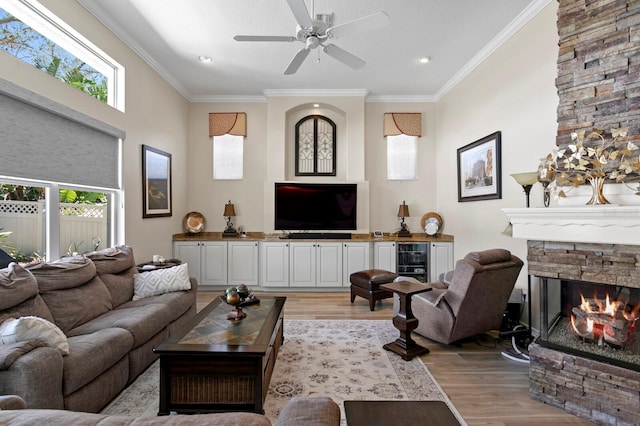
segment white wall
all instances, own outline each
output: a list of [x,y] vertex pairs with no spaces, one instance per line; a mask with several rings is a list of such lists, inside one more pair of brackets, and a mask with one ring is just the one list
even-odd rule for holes
[[[455,258],[463,257],[467,252],[495,247],[507,248],[526,261],[526,241],[514,239],[501,234],[509,221],[500,209],[510,207],[525,207],[525,196],[522,189],[509,174],[536,171],[540,160],[555,146],[557,97],[555,85],[558,36],[556,28],[557,2],[551,2],[548,6],[459,84],[438,102],[436,126],[437,154],[437,204],[447,224],[447,233],[455,234]],[[457,149],[496,131],[502,131],[502,199],[459,203],[457,199]],[[531,207],[542,207],[542,186],[536,184],[531,193]],[[526,288],[526,264],[518,282],[518,287]]]

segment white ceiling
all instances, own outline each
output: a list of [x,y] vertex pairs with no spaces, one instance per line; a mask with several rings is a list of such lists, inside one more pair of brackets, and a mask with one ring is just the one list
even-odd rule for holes
[[[241,100],[263,100],[265,93],[347,93],[354,90],[367,93],[370,100],[437,100],[545,6],[549,0],[305,0],[309,12],[333,14],[334,26],[380,11],[389,15],[389,25],[381,29],[335,38],[331,42],[366,61],[364,68],[355,71],[317,49],[313,50],[295,74],[283,76],[283,71],[303,44],[299,42],[239,42],[232,39],[236,35],[267,35],[296,36],[296,20],[285,0],[78,0],[94,15],[166,79],[170,84],[191,101]],[[213,58],[210,64],[201,63],[198,58],[201,54]],[[427,64],[419,64],[417,58],[428,55],[432,60]]]

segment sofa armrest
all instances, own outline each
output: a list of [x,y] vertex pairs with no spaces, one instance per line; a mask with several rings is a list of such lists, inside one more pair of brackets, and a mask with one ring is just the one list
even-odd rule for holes
[[336,426],[340,425],[340,408],[330,397],[294,397],[283,409],[280,414],[275,426]]
[[17,410],[26,408],[26,404],[23,398],[19,396],[15,395],[0,395],[0,410]]
[[40,340],[31,340],[29,341],[23,341],[7,344],[0,344],[0,371],[9,369],[14,362],[19,358],[24,355],[39,347],[47,346],[45,342]]

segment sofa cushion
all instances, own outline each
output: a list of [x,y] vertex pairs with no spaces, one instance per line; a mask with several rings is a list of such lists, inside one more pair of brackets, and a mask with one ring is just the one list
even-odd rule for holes
[[118,273],[100,273],[99,276],[107,288],[111,295],[114,308],[120,306],[128,301],[132,300],[134,292],[134,277],[138,272],[135,266]]
[[133,347],[136,347],[144,343],[164,328],[165,328],[168,322],[166,318],[168,309],[165,305],[159,304],[152,304],[145,306],[140,306],[133,308],[121,308],[110,311],[84,324],[72,329],[67,332],[68,337],[94,333],[100,330],[111,328],[121,328],[126,330],[131,333],[134,339]]
[[177,266],[140,273],[134,276],[134,293],[133,300],[159,295],[170,292],[185,290],[189,290],[191,287],[187,263],[183,263]]
[[132,308],[149,305],[161,305],[165,316],[166,323],[171,322],[183,315],[186,312],[194,305],[195,293],[181,291],[179,292],[172,292],[152,297],[135,300],[130,301],[116,308],[115,310]]
[[493,263],[505,262],[511,260],[511,252],[505,249],[490,249],[483,251],[475,252],[471,252],[466,255],[464,259],[475,261],[481,265],[485,265]]
[[63,395],[68,395],[79,389],[96,378],[128,354],[134,344],[133,336],[127,331],[121,328],[108,328],[89,334],[74,336],[69,338],[70,353],[64,358],[63,381]]
[[67,338],[61,330],[54,324],[42,318],[30,316],[7,320],[0,325],[0,343],[7,344],[21,341],[42,340],[49,346],[57,348],[64,355],[69,354],[69,346]]
[[73,256],[49,262],[43,262],[28,267],[29,271],[36,277],[40,293],[73,288],[81,286],[91,280],[96,274],[96,270],[95,266],[91,260],[82,256]]
[[0,310],[4,310],[15,306],[35,296],[38,292],[37,282],[33,274],[16,263],[11,263],[8,267],[0,270]]
[[14,263],[5,268],[0,270],[0,323],[10,318],[16,318],[24,316],[37,316],[52,322],[54,321],[53,316],[39,294],[36,279],[30,271],[15,263]]
[[94,263],[98,274],[117,274],[136,266],[133,254],[133,250],[131,247],[122,245],[106,249],[89,253],[84,255]]

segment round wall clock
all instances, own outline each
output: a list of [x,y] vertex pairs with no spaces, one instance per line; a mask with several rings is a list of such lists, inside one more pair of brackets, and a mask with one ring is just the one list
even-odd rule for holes
[[443,221],[442,217],[438,214],[434,212],[429,212],[422,216],[421,221],[421,226],[424,230],[427,235],[432,236],[438,234],[441,230],[443,225]]

